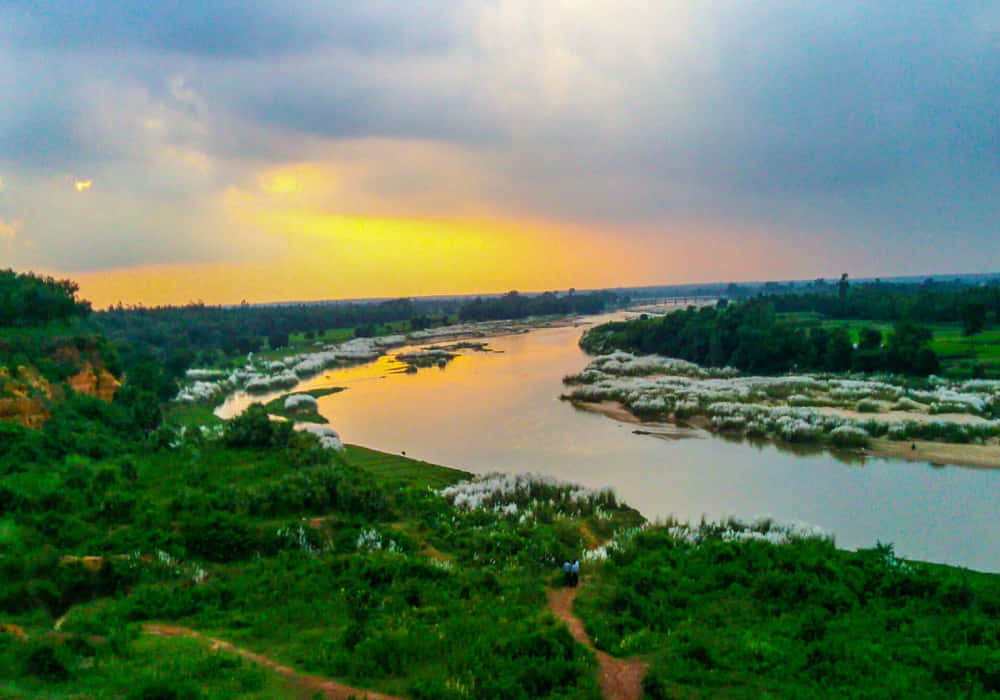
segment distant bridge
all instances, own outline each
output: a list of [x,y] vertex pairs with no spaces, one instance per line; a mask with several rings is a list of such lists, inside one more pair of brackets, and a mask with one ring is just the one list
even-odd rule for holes
[[632,300],[639,306],[650,306],[670,304],[671,305],[703,305],[709,303],[714,303],[720,298],[717,294],[713,296],[708,295],[704,296],[675,296],[653,297]]

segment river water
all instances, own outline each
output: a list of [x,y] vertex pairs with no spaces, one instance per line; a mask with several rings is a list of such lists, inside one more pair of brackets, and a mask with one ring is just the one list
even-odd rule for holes
[[[693,431],[680,440],[633,434],[637,426],[585,411],[559,400],[564,375],[580,371],[589,360],[577,345],[583,326],[568,326],[488,339],[493,352],[465,351],[444,368],[427,368],[408,374],[394,356],[398,349],[374,362],[329,371],[301,383],[297,390],[340,385],[348,390],[319,399],[320,410],[345,441],[475,472],[539,472],[594,487],[611,485],[622,499],[650,518],[673,516],[686,520],[734,516],[747,519],[762,515],[811,523],[832,532],[841,547],[870,547],[877,541],[893,543],[899,556],[964,566],[982,571],[1000,571],[1000,470],[940,467],[896,460],[874,459],[850,462],[827,453],[800,454],[768,444],[736,442]],[[231,416],[252,401],[266,400],[278,394],[253,397],[237,392],[218,410],[219,416]]]

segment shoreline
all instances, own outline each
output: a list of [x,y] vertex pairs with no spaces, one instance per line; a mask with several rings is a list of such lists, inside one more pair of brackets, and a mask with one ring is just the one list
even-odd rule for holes
[[[880,459],[897,459],[910,462],[924,463],[937,468],[949,466],[982,470],[1000,470],[1000,445],[992,444],[985,445],[914,440],[897,441],[881,438],[871,439],[870,447],[855,449],[838,448],[824,443],[802,445],[767,438],[767,443],[780,447],[792,446],[827,451],[835,456]],[[726,438],[726,433],[712,429],[711,422],[704,416],[695,416],[682,423],[671,421],[644,421],[617,401],[588,402],[570,398],[570,403],[579,410],[601,415],[623,423],[640,426],[647,426],[668,430],[662,434],[643,431],[632,431],[640,434],[671,439],[698,438],[707,434],[713,437]]]

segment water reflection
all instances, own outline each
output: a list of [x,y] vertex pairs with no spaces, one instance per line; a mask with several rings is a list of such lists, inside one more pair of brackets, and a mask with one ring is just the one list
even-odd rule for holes
[[[867,458],[852,452],[829,453],[820,448],[713,437],[705,439],[665,439],[661,436],[634,434],[635,430],[661,431],[661,427],[639,426],[578,409],[560,399],[563,376],[580,371],[588,361],[576,343],[583,329],[564,327],[490,339],[491,348],[502,352],[463,352],[444,368],[428,367],[409,374],[393,354],[364,365],[332,370],[302,383],[299,389],[342,386],[348,391],[319,398],[319,410],[347,441],[473,471],[536,471],[594,486],[613,485],[622,497],[649,517],[716,518],[732,515],[745,518],[768,514],[784,520],[803,520],[833,531],[842,547],[872,546],[876,541],[893,542],[902,556],[959,564],[982,570],[1000,570],[1000,538],[994,512],[1000,478],[998,471],[932,467],[917,463]],[[229,415],[253,401],[269,398],[235,395],[222,410]]]

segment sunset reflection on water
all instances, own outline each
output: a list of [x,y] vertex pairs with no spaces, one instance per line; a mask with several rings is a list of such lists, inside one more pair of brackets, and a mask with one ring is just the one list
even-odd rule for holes
[[[560,399],[563,376],[582,370],[588,359],[578,346],[581,327],[560,327],[488,339],[492,352],[464,351],[444,368],[430,367],[409,374],[394,355],[409,348],[396,349],[373,363],[330,370],[299,385],[298,390],[342,385],[347,391],[319,398],[320,411],[347,442],[477,472],[541,472],[594,487],[612,485],[624,500],[652,518],[674,515],[686,519],[771,515],[781,520],[803,520],[831,530],[843,547],[872,546],[877,540],[895,543],[900,555],[1000,571],[1000,543],[994,537],[994,499],[998,475],[994,471],[935,467],[882,459],[849,464],[827,453],[799,454],[771,446],[715,438],[667,440],[632,433],[638,426],[577,409]],[[222,409],[228,415],[261,398],[237,394]]]

